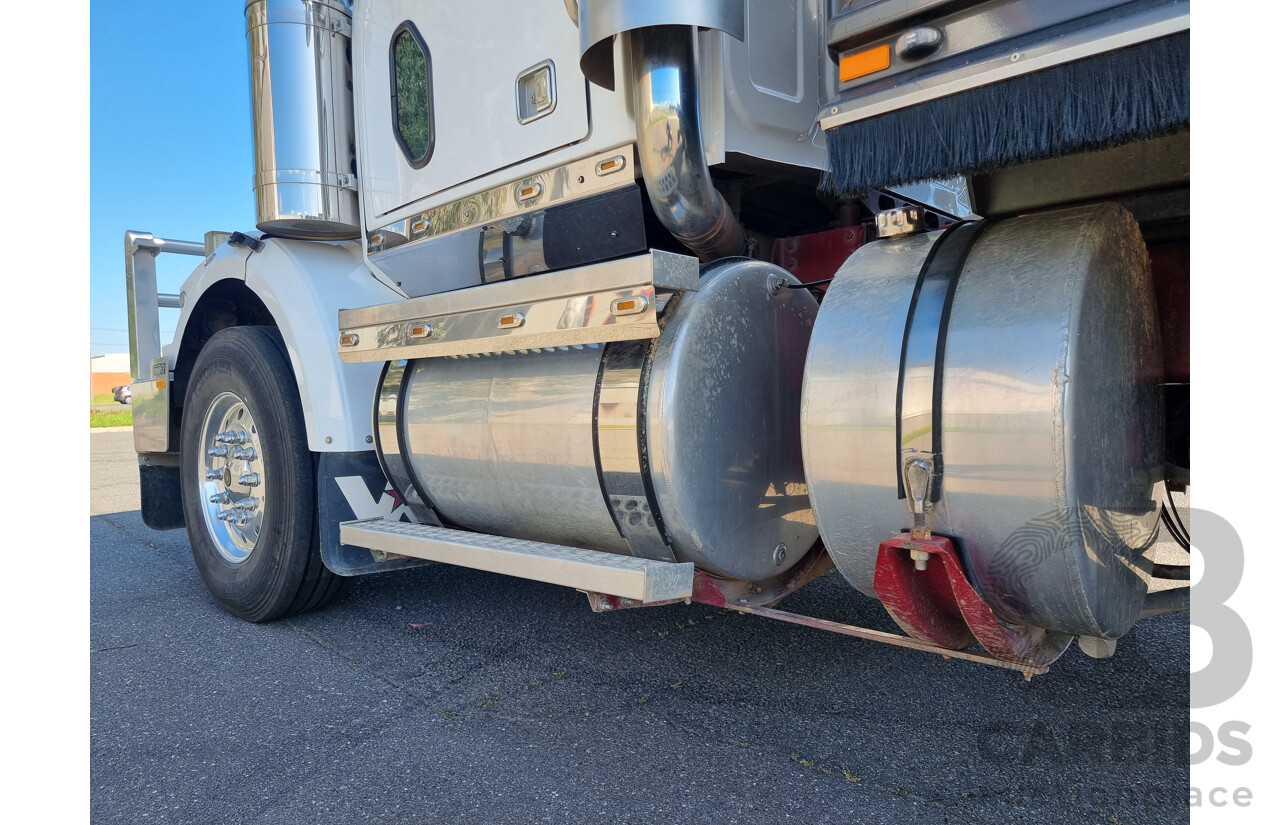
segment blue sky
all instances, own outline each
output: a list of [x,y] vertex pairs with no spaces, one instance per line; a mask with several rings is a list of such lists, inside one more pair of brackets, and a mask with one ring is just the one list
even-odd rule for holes
[[[162,237],[200,241],[205,231],[253,229],[252,153],[247,50],[242,2],[227,0],[199,5],[169,0],[94,0],[90,8],[91,81],[90,86],[90,342],[93,354],[127,351],[123,237],[125,230],[147,231]],[[190,256],[163,255],[159,259],[160,290],[173,292],[198,261]],[[176,310],[162,310],[162,331],[170,333],[176,320]]]

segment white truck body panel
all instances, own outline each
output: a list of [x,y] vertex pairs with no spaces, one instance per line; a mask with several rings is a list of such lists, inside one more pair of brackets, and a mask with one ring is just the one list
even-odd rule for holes
[[824,40],[823,12],[821,0],[748,0],[746,8],[747,39],[745,43],[721,32],[705,31],[699,36],[702,122],[709,164],[722,163],[727,152],[803,167],[822,170],[826,162],[826,137],[814,120],[820,106],[826,47]]
[[[585,138],[589,132],[586,83],[578,67],[578,33],[561,0],[522,0],[504,3],[425,3],[395,0],[380,4],[358,4],[354,15],[356,97],[365,103],[356,120],[361,125],[359,151],[365,219],[372,227],[399,207]],[[396,143],[392,124],[390,48],[393,32],[405,20],[415,24],[429,50],[436,147],[426,165],[414,170]],[[516,80],[523,71],[550,59],[554,67],[556,98],[554,110],[523,125],[517,118]]]
[[[353,20],[357,131],[363,217],[368,231],[633,141],[636,132],[625,83],[612,92],[586,82],[578,67],[577,32],[559,0],[454,7],[428,11],[407,0],[396,0],[384,5],[358,6]],[[822,169],[826,158],[825,135],[814,124],[820,102],[825,54],[820,0],[751,0],[746,8],[748,29],[781,29],[781,37],[757,38],[753,46],[718,31],[703,31],[698,37],[703,88],[700,98],[707,162],[713,165],[724,163],[727,153],[738,153],[810,169]],[[412,169],[396,142],[392,130],[388,47],[395,28],[406,19],[414,22],[431,51],[436,147],[423,169]],[[552,114],[521,126],[515,115],[515,76],[544,59],[554,60],[558,101]],[[437,45],[429,32],[448,26],[454,31],[486,30],[483,48],[462,49],[452,41]],[[614,44],[615,64],[626,65],[625,37]],[[584,128],[563,126],[581,104]],[[502,72],[477,65],[502,56]],[[506,41],[490,32],[508,32]],[[589,94],[590,123],[585,121]]]

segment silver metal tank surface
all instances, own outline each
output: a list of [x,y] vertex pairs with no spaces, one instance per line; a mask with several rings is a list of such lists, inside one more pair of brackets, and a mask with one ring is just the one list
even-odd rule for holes
[[655,346],[646,401],[647,437],[650,477],[658,507],[678,559],[722,576],[747,580],[768,578],[789,569],[818,539],[800,453],[799,400],[807,344],[818,311],[817,301],[807,289],[790,289],[799,282],[776,265],[743,259],[730,259],[706,267],[698,293],[685,293]]
[[[1133,216],[1119,206],[1107,204],[1014,218],[990,226],[971,249],[958,278],[945,345],[942,385],[942,487],[930,519],[934,532],[954,538],[973,584],[1003,621],[1075,634],[1114,638],[1126,632],[1138,618],[1151,564],[1142,557],[1159,524],[1155,495],[1163,477],[1158,327],[1145,247]],[[860,249],[841,267],[822,304],[809,349],[803,392],[802,431],[806,473],[821,535],[844,577],[871,597],[878,544],[912,525],[907,505],[898,495],[897,386],[907,312],[922,264],[942,232],[874,243]],[[904,410],[915,403],[919,365],[909,365],[904,377]],[[908,445],[917,422],[903,417],[903,439]]]
[[349,8],[340,0],[249,0],[245,11],[250,55],[255,165],[255,189],[258,229],[271,235],[305,240],[337,240],[360,236],[355,175],[355,148]]
[[[773,578],[796,564],[819,538],[809,503],[800,452],[799,394],[808,340],[818,307],[808,290],[785,288],[798,282],[778,266],[744,259],[731,259],[706,267],[697,292],[687,292],[667,307],[663,333],[656,341],[584,346],[482,356],[418,359],[406,365],[399,414],[400,451],[416,486],[445,521],[486,533],[659,558],[663,547],[629,545],[616,518],[639,512],[656,514],[675,557],[718,575],[749,580]],[[636,483],[624,486],[640,498],[616,514],[601,484],[620,484],[617,471],[627,467],[618,438],[635,438],[643,458]],[[639,349],[639,380],[603,356]]]
[[402,409],[403,453],[425,497],[447,521],[479,532],[623,553],[628,551],[601,490],[595,454],[593,424],[596,388],[604,346],[594,345],[564,349],[476,356],[421,359],[409,362]]

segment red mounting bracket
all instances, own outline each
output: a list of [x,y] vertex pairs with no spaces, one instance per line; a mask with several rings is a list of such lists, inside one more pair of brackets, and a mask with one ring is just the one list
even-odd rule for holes
[[[1009,624],[1000,620],[967,579],[960,559],[951,541],[941,535],[918,541],[903,533],[882,543],[879,548],[873,586],[876,594],[899,626],[912,637],[949,649],[959,650],[978,643],[996,658],[1019,665],[1042,666],[1058,659],[1071,637],[1037,628]],[[922,570],[917,565],[917,559],[924,564]]]

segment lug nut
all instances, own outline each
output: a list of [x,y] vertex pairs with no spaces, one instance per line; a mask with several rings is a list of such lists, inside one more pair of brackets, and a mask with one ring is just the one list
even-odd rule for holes
[[216,481],[225,482],[225,469],[220,469],[218,470],[214,470],[208,471],[205,475],[205,480],[210,481]]
[[210,496],[208,499],[209,503],[222,504],[229,502],[230,498],[229,493],[225,491],[221,491]]
[[260,499],[253,497],[248,497],[238,501],[233,504],[233,508],[240,511],[252,511],[257,509],[260,503]]
[[210,457],[226,457],[228,453],[228,447],[221,445],[210,448],[206,453]]
[[258,456],[255,448],[251,447],[238,448],[233,451],[232,456],[233,460],[243,460],[249,462],[256,460]]
[[261,477],[259,473],[254,472],[241,475],[237,478],[237,481],[240,485],[248,487],[257,487],[261,482]]

